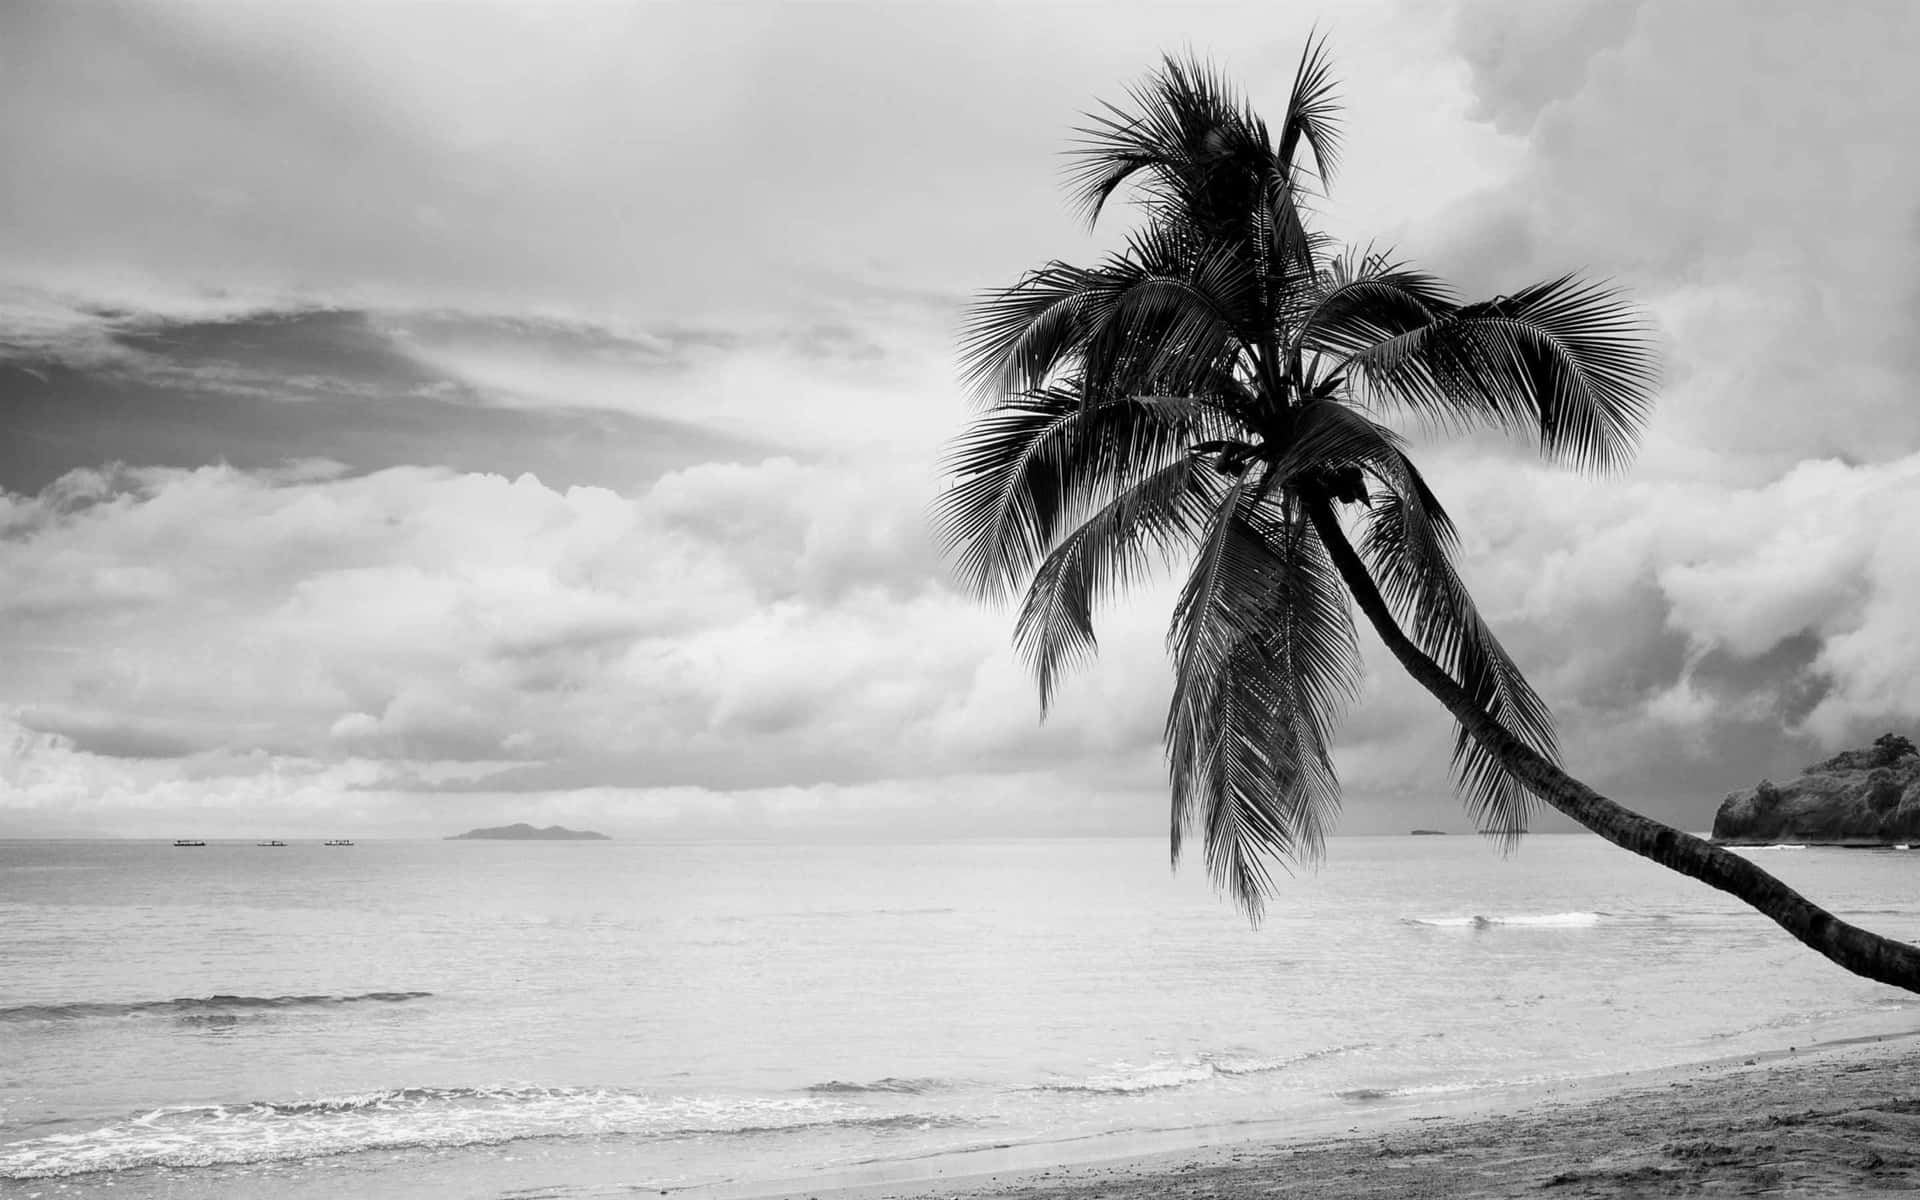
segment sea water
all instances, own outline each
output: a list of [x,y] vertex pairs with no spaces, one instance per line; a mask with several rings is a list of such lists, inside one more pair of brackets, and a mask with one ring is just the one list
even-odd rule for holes
[[[911,1178],[915,1163],[1080,1157],[1249,1126],[1282,1133],[1400,1104],[1916,1028],[1915,997],[1843,973],[1730,899],[1585,836],[1535,836],[1509,858],[1478,838],[1334,838],[1321,871],[1282,881],[1258,929],[1212,891],[1197,863],[1172,874],[1160,840],[1055,840],[896,845],[364,842],[354,846],[84,842],[0,842],[0,1192],[29,1196],[580,1196],[666,1190],[727,1191],[855,1177]],[[1859,925],[1920,940],[1920,851],[1751,850],[1755,859]]]

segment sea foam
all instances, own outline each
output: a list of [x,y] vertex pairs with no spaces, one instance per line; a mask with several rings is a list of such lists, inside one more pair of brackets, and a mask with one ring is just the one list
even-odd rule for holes
[[1117,1061],[1106,1071],[1081,1079],[1043,1084],[1034,1090],[1071,1093],[1125,1094],[1156,1091],[1189,1086],[1222,1077],[1259,1075],[1290,1070],[1321,1059],[1372,1049],[1371,1042],[1321,1048],[1287,1056],[1264,1057],[1241,1054],[1200,1054],[1177,1059],[1158,1059],[1143,1065]]
[[810,1085],[805,1089],[808,1093],[823,1095],[848,1094],[921,1094],[944,1089],[950,1085],[944,1080],[928,1078],[908,1078],[886,1077],[864,1083],[835,1080]]
[[302,1100],[161,1108],[97,1127],[0,1146],[0,1180],[48,1178],[150,1167],[187,1168],[323,1157],[377,1150],[466,1147],[540,1138],[617,1135],[664,1137],[762,1134],[833,1126],[874,1130],[917,1129],[964,1123],[953,1116],[878,1112],[840,1101],[811,1097],[668,1097],[614,1089],[509,1087],[489,1088],[430,1088],[418,1087]]
[[1404,918],[1404,922],[1412,925],[1447,928],[1530,927],[1537,928],[1585,928],[1597,925],[1610,914],[1588,911],[1572,911],[1555,913],[1531,914],[1412,917]]

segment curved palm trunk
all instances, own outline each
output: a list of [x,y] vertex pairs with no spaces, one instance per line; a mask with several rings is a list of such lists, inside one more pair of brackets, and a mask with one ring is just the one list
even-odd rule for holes
[[1618,805],[1572,778],[1483,712],[1462,687],[1403,633],[1326,499],[1315,499],[1308,504],[1310,516],[1338,571],[1384,643],[1411,675],[1432,693],[1482,747],[1498,757],[1505,769],[1547,804],[1614,844],[1730,894],[1755,908],[1808,946],[1855,974],[1920,993],[1920,948],[1871,933],[1834,916],[1743,857]]

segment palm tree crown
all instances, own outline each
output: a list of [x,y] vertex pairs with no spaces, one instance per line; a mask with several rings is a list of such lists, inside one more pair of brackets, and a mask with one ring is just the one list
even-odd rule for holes
[[[1213,876],[1256,916],[1270,886],[1269,863],[1315,859],[1339,798],[1329,739],[1360,678],[1349,596],[1381,595],[1410,638],[1484,714],[1550,764],[1558,760],[1551,715],[1478,614],[1455,566],[1455,527],[1386,420],[1399,415],[1447,428],[1486,426],[1528,434],[1549,458],[1585,470],[1624,466],[1648,410],[1656,364],[1640,320],[1613,290],[1569,274],[1480,303],[1462,303],[1440,280],[1374,252],[1338,249],[1312,227],[1312,202],[1324,196],[1339,152],[1332,78],[1323,40],[1306,47],[1279,127],[1270,127],[1204,63],[1171,57],[1121,105],[1090,119],[1071,161],[1071,193],[1091,223],[1124,196],[1142,217],[1121,250],[1093,267],[1051,262],[977,301],[964,328],[963,372],[985,407],[952,452],[953,483],[935,514],[965,586],[982,598],[1021,598],[1014,642],[1036,674],[1043,713],[1063,673],[1095,651],[1094,609],[1163,565],[1186,571],[1167,638],[1175,680],[1164,736],[1171,778],[1173,854],[1198,829]],[[1510,762],[1462,726],[1453,755],[1456,781],[1479,827],[1509,839],[1525,828],[1531,796]],[[1339,514],[1355,529],[1356,559]]]

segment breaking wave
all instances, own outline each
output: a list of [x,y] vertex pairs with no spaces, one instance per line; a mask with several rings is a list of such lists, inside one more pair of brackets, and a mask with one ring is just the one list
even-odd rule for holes
[[186,1168],[301,1159],[380,1150],[463,1147],[572,1136],[632,1135],[653,1137],[747,1135],[836,1127],[886,1132],[968,1124],[962,1117],[916,1114],[880,1114],[843,1101],[809,1097],[688,1098],[609,1089],[504,1087],[496,1088],[407,1088],[308,1100],[165,1108],[84,1130],[0,1146],[0,1181],[49,1178],[151,1167]]
[[833,1080],[810,1085],[804,1089],[807,1093],[819,1095],[852,1094],[922,1094],[943,1089],[949,1086],[946,1081],[928,1078],[904,1078],[887,1077],[870,1082],[862,1083]]
[[1071,1093],[1128,1094],[1188,1086],[1221,1077],[1248,1076],[1288,1070],[1318,1060],[1373,1048],[1371,1042],[1331,1047],[1275,1058],[1206,1054],[1176,1061],[1162,1060],[1146,1064],[1116,1063],[1110,1071],[1078,1080],[1037,1085],[1034,1090]]
[[429,998],[433,993],[422,991],[385,991],[351,995],[290,995],[263,997],[218,994],[206,997],[112,1003],[80,1002],[57,1004],[24,1005],[0,1008],[0,1022],[53,1021],[110,1018],[146,1015],[192,1015],[309,1008],[321,1008],[364,1003],[393,1003]]
[[1531,927],[1540,928],[1585,928],[1597,925],[1611,915],[1603,912],[1576,911],[1546,914],[1482,915],[1403,918],[1404,923],[1419,926],[1451,928]]

